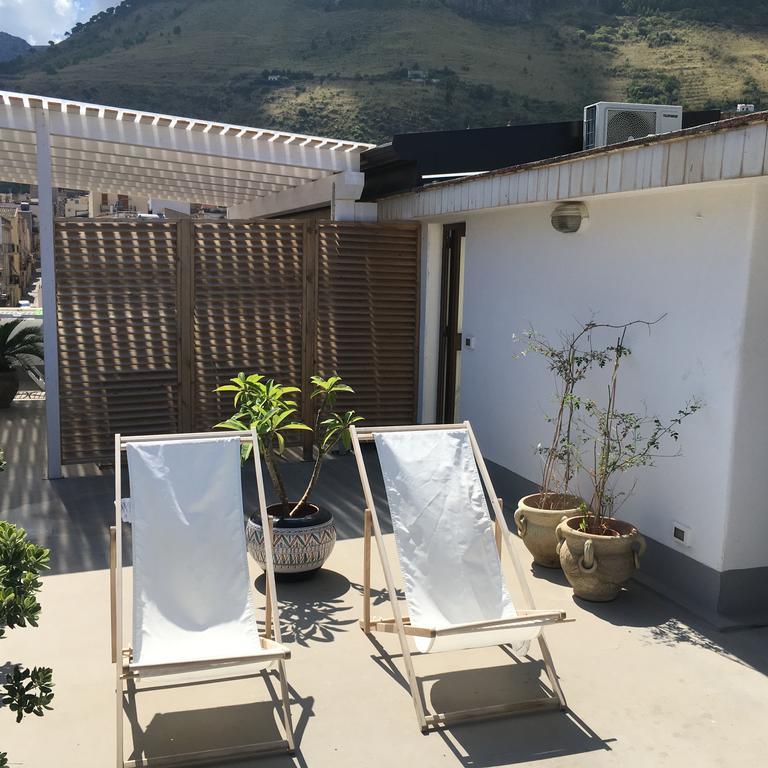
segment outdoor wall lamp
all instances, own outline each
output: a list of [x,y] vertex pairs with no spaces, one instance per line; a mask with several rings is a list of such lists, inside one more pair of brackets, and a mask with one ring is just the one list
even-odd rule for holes
[[566,234],[570,234],[578,232],[582,225],[583,220],[588,219],[589,215],[587,207],[583,202],[568,202],[559,204],[555,207],[551,214],[551,223],[554,229],[558,232]]

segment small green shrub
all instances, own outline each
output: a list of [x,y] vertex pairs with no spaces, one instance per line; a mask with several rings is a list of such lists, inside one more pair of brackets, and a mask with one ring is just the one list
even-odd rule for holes
[[[50,551],[29,541],[23,529],[7,521],[0,521],[0,638],[4,638],[6,630],[18,627],[37,626],[41,607],[36,597],[42,586],[40,572],[49,568]],[[15,713],[17,724],[26,715],[42,716],[46,710],[50,710],[53,697],[52,669],[45,667],[34,667],[30,669],[17,664],[6,675],[0,698],[0,703]],[[7,753],[0,751],[0,768],[5,768],[8,764]],[[0,472],[7,468],[3,452],[0,448]]]

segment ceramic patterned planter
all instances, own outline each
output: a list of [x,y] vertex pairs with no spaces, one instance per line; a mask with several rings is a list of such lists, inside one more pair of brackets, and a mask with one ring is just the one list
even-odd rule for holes
[[[273,549],[275,575],[285,579],[309,577],[320,569],[331,553],[336,542],[336,529],[331,513],[327,510],[311,505],[312,513],[296,518],[284,518],[279,515],[281,509],[280,505],[272,505],[267,509],[273,520]],[[250,518],[246,524],[246,537],[249,551],[261,568],[265,568],[264,536],[260,519]]]
[[535,563],[548,568],[561,568],[560,560],[557,550],[557,542],[556,529],[561,521],[578,514],[581,498],[559,496],[561,509],[543,509],[539,507],[541,494],[537,493],[520,498],[514,518],[518,534],[532,555]]
[[581,519],[580,515],[562,522],[557,526],[558,550],[562,569],[576,596],[589,601],[603,602],[616,599],[623,584],[628,581],[639,567],[639,561],[646,548],[646,541],[632,524],[617,520],[610,520],[610,527],[619,535],[611,536],[586,533],[578,530]]

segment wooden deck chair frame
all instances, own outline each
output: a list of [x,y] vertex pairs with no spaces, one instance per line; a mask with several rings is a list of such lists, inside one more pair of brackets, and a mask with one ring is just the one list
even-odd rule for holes
[[[198,433],[128,437],[115,436],[115,525],[110,528],[110,578],[112,659],[116,669],[116,766],[120,768],[199,765],[231,759],[287,752],[292,754],[295,748],[285,664],[291,653],[282,646],[279,610],[276,597],[272,535],[272,523],[267,514],[264,484],[256,432],[242,432]],[[121,453],[128,443],[232,437],[236,436],[244,443],[252,443],[259,504],[264,536],[266,568],[266,593],[265,632],[261,639],[262,648],[272,653],[254,655],[252,662],[276,660],[280,685],[284,739],[238,746],[173,755],[141,758],[125,761],[123,746],[123,698],[126,682],[137,675],[130,665],[133,649],[122,647],[123,627],[121,494],[122,488]],[[227,680],[261,676],[264,670],[243,675],[232,675],[233,666],[221,668],[221,675],[214,678],[206,676],[204,681],[180,682],[162,682],[164,688]],[[197,662],[182,662],[163,667],[180,673],[200,669],[201,664]],[[210,665],[215,666],[227,659],[210,659]]]
[[[362,484],[366,504],[364,526],[363,617],[359,624],[365,633],[380,632],[398,635],[407,677],[418,723],[424,734],[432,727],[552,709],[567,709],[566,702],[543,631],[539,634],[538,639],[545,669],[554,695],[516,702],[441,713],[429,713],[415,674],[412,656],[420,654],[408,648],[407,636],[435,637],[470,632],[479,632],[503,628],[543,626],[567,621],[565,612],[537,610],[522,566],[511,544],[511,534],[503,513],[501,501],[495,494],[488,471],[469,422],[450,425],[427,425],[350,428],[352,443]],[[513,565],[526,607],[515,618],[453,625],[442,629],[412,626],[408,617],[403,615],[398,600],[392,573],[386,552],[371,489],[360,446],[364,442],[373,442],[375,433],[420,431],[424,430],[466,430],[485,489],[490,499],[495,519],[495,537],[500,558],[502,553],[502,541]],[[371,539],[372,533],[376,541],[393,617],[385,619],[371,617]]]

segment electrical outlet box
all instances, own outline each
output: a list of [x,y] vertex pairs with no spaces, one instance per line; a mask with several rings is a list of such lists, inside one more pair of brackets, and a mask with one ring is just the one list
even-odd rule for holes
[[475,336],[465,336],[464,343],[465,348],[471,350],[475,349]]
[[681,523],[673,522],[672,531],[672,536],[673,540],[677,545],[687,547],[691,546],[692,531],[689,527]]

